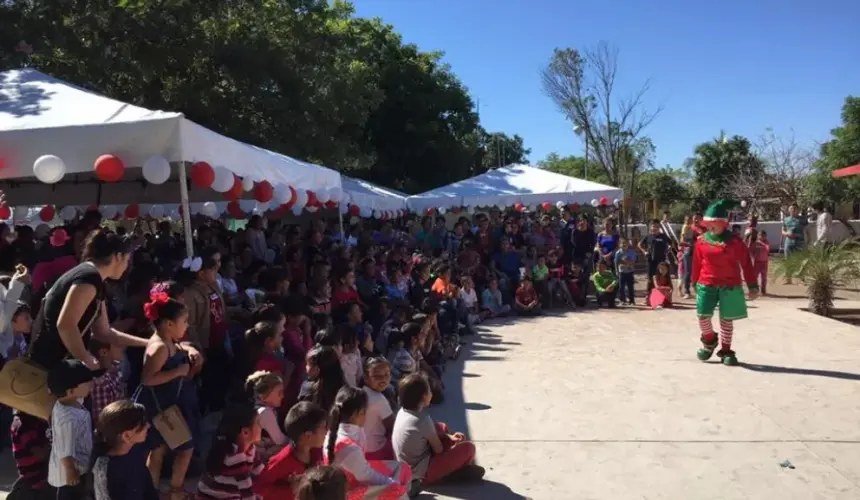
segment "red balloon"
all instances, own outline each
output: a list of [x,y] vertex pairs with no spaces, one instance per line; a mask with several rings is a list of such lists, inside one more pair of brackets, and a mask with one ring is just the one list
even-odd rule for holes
[[320,206],[320,204],[317,198],[315,193],[312,191],[308,190],[307,193],[307,201],[306,206],[310,207],[315,206]]
[[7,206],[6,205],[2,205],[1,207],[0,205],[0,219],[7,219],[11,218],[12,214],[12,213],[11,209]]
[[348,214],[352,216],[356,216],[360,215],[360,207],[356,205],[350,205]]
[[49,222],[53,220],[55,216],[55,210],[53,206],[47,205],[42,208],[39,213],[40,219],[44,222]]
[[234,174],[234,184],[228,191],[223,194],[224,198],[231,201],[240,199],[242,196],[244,191],[242,181],[239,177]]
[[525,209],[525,208],[524,204],[520,203],[516,203],[513,207],[515,211],[520,212],[524,211]]
[[435,211],[435,209],[433,208],[429,208],[426,210],[426,214],[429,215],[433,215]]
[[[266,203],[270,201],[273,197],[273,188],[269,182],[264,180],[264,181],[255,184],[253,190],[254,199],[261,203]],[[293,190],[293,196],[295,196],[295,192]]]
[[541,208],[545,211],[550,211],[552,208],[552,204],[548,202],[545,202],[541,204]]
[[197,187],[205,189],[210,188],[215,178],[214,170],[211,165],[204,161],[200,161],[195,163],[191,166],[190,173],[192,183]]
[[577,212],[581,209],[580,204],[576,203],[574,203],[570,205],[570,207],[571,211],[576,212]]
[[599,199],[599,203],[601,206],[605,206],[609,204],[609,199],[606,197],[604,196]]
[[241,208],[238,201],[234,200],[227,203],[227,210],[228,214],[234,218],[239,219],[244,217],[244,213]]
[[125,219],[137,219],[140,215],[140,208],[138,204],[134,203],[127,206],[124,212]]
[[339,204],[335,201],[331,200],[325,203],[325,208],[329,209],[333,209],[337,207],[338,205]]
[[95,174],[98,179],[104,182],[116,182],[122,179],[125,167],[122,161],[114,155],[106,154],[97,158],[94,165]]

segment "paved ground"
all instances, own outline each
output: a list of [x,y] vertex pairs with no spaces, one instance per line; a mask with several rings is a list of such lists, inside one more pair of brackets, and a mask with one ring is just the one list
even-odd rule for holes
[[[478,444],[480,463],[488,468],[487,484],[480,487],[439,488],[439,498],[508,500],[517,498],[552,499],[860,499],[860,385],[860,329],[794,309],[804,302],[764,299],[756,302],[749,320],[738,322],[735,346],[743,366],[731,368],[695,360],[697,337],[692,310],[638,311],[589,311],[489,327],[475,341],[462,362],[462,377],[448,376],[449,402],[434,410],[438,418],[466,431]],[[779,464],[788,459],[795,469],[782,468]]]
[[[473,486],[441,486],[421,496],[426,499],[675,499],[737,499],[860,499],[860,329],[836,321],[820,318],[798,310],[805,302],[766,298],[754,303],[750,319],[737,324],[735,348],[744,365],[732,368],[696,361],[697,336],[692,310],[591,310],[487,326],[446,374],[448,401],[433,410],[436,417],[465,432],[478,443],[480,463],[489,469],[486,483]],[[0,460],[0,486],[15,473],[8,452]],[[795,469],[779,467],[787,459]]]

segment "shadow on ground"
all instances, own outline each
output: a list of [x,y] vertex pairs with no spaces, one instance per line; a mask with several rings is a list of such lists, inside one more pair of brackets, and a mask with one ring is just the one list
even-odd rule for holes
[[747,370],[756,372],[782,374],[814,376],[848,380],[860,380],[860,374],[856,373],[838,371],[814,369],[787,367],[757,364],[743,363],[743,362],[738,365]]

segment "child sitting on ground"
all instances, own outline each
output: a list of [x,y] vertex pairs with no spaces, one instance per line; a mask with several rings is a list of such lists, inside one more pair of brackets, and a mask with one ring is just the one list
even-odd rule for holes
[[545,255],[539,255],[536,259],[535,263],[531,268],[532,283],[537,293],[541,303],[545,306],[549,303],[549,289],[548,285],[549,271]]
[[491,278],[486,289],[482,292],[482,307],[487,313],[488,317],[494,318],[507,316],[510,313],[511,309],[509,305],[503,303],[502,293],[499,288],[499,281],[495,278]]
[[263,371],[258,371],[248,376],[246,380],[245,388],[250,400],[254,403],[258,416],[258,420],[263,431],[260,443],[257,447],[257,452],[262,462],[265,462],[287,444],[287,438],[281,430],[278,420],[278,410],[282,407],[284,396],[284,386],[282,378],[274,373]]
[[[318,466],[306,472],[301,479],[296,490],[296,500],[347,500],[348,481],[344,472],[339,467],[322,466]],[[289,500],[288,496],[285,500]]]
[[461,279],[461,287],[459,293],[458,301],[461,309],[461,319],[466,325],[466,333],[471,334],[475,334],[474,326],[482,321],[483,317],[480,313],[477,295],[472,278],[464,275]]
[[568,288],[573,299],[577,306],[582,307],[586,305],[587,280],[583,273],[581,265],[573,263],[565,274],[565,278]]
[[649,302],[652,308],[659,309],[672,306],[672,300],[673,286],[670,271],[669,264],[665,262],[658,263],[657,272],[653,277],[653,287],[649,298]]
[[366,438],[365,454],[368,459],[379,460],[393,460],[394,456],[390,438],[394,422],[394,414],[390,403],[384,392],[389,388],[391,381],[391,367],[386,359],[379,357],[373,357],[367,359],[364,365],[364,390],[367,394],[368,402],[367,414],[364,426],[364,431]]
[[349,486],[349,495],[358,498],[399,498],[407,494],[412,475],[410,468],[396,461],[369,460],[365,458],[365,440],[362,428],[365,422],[368,402],[366,392],[345,385],[339,392],[334,406],[330,414],[330,427],[325,449],[327,463],[342,468],[347,475]]
[[343,372],[337,352],[332,347],[314,346],[306,356],[306,367],[309,380],[302,385],[300,400],[314,402],[328,412],[331,409],[338,391],[345,383]]
[[[309,469],[320,464],[322,460],[322,450],[327,430],[327,412],[317,405],[309,402],[299,402],[291,408],[285,419],[284,426],[286,435],[289,439],[289,444],[271,458],[263,471],[254,482],[254,492],[265,499],[279,499],[290,500],[294,498],[293,493],[298,483]],[[299,494],[296,498],[303,498]]]
[[47,382],[50,391],[57,399],[53,407],[50,420],[52,444],[49,462],[48,477],[49,484],[57,489],[56,499],[61,500],[78,500],[86,496],[93,444],[92,439],[92,424],[91,413],[79,402],[89,396],[94,378],[102,375],[104,371],[92,371],[80,361],[67,358],[49,372]]
[[93,469],[95,500],[131,499],[138,500],[159,500],[159,494],[152,481],[147,467],[145,450],[137,445],[146,441],[149,424],[145,407],[128,400],[120,400],[108,404],[99,415],[97,426],[97,434],[100,439]]
[[565,269],[564,264],[560,261],[558,253],[555,249],[549,252],[547,261],[548,271],[548,281],[547,285],[549,300],[549,304],[552,305],[554,299],[557,294],[563,297],[566,306],[573,307],[575,303],[570,290],[564,281]]
[[218,428],[213,446],[206,461],[206,469],[198,484],[198,498],[217,500],[242,500],[255,498],[253,491],[254,480],[264,470],[264,465],[256,456],[256,446],[261,440],[261,430],[256,409],[252,405],[240,403],[229,407],[225,410]]
[[464,434],[458,432],[451,434],[445,424],[435,424],[425,410],[429,406],[432,395],[427,379],[423,375],[415,374],[404,378],[399,385],[399,394],[402,407],[397,414],[392,434],[393,450],[397,459],[411,467],[416,483],[412,488],[411,494],[417,494],[421,485],[434,484],[445,478],[480,480],[484,474],[483,468],[473,464],[476,452],[475,444],[467,441]]
[[336,328],[341,340],[342,350],[340,357],[340,362],[343,372],[345,382],[352,387],[357,387],[358,383],[362,376],[361,356],[358,345],[358,334],[354,328],[348,324],[340,324]]
[[530,277],[526,276],[521,281],[520,285],[515,294],[515,306],[518,314],[524,316],[534,316],[541,313],[540,300]]
[[592,277],[592,281],[595,287],[597,303],[598,307],[605,305],[610,308],[616,308],[616,297],[618,284],[616,275],[608,269],[605,259],[600,259],[597,264],[597,270]]

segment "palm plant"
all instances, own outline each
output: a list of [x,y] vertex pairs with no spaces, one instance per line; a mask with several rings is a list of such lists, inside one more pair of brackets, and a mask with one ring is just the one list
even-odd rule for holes
[[860,280],[860,238],[850,238],[836,245],[817,247],[791,253],[788,257],[775,262],[773,280],[783,277],[795,277],[800,279],[806,284],[809,303],[809,311],[822,316],[831,316],[833,308],[836,289],[849,285]]

